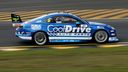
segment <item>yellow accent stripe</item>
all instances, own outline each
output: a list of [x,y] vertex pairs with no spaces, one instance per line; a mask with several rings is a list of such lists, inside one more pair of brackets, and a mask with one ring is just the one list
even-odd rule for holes
[[83,12],[87,11],[91,11],[89,10],[77,10],[73,12],[70,13],[75,14],[85,13]]
[[54,46],[50,48],[57,49],[70,49],[77,48],[81,48],[78,46]]
[[122,18],[127,16],[128,18],[128,13],[124,13],[116,16],[110,17],[113,19],[117,19]]
[[102,12],[107,10],[103,9],[101,10],[90,10],[90,11],[77,14],[75,15],[78,15],[82,17],[83,16],[92,14]]
[[[92,17],[93,18],[92,16],[99,15],[100,14],[102,14],[105,15],[103,14],[107,15],[104,13],[111,14],[111,12],[120,11],[122,9],[116,9],[114,10],[109,10],[101,12],[97,12],[92,14],[82,16],[83,18],[87,17],[86,18]],[[96,18],[97,18],[97,17],[96,16]]]
[[96,16],[92,15],[95,16],[89,19],[96,19],[103,18],[109,15],[110,14],[121,11],[123,9],[115,9],[113,10],[108,10],[104,12],[99,13],[97,14],[96,12]]
[[119,45],[101,45],[98,47],[103,48],[113,48],[117,47],[126,46],[122,44],[117,44]]
[[[72,48],[81,48],[81,45],[83,48],[86,48],[86,46],[94,46],[95,44],[96,48],[116,48],[116,47],[121,47],[121,46],[128,46],[128,44],[124,43],[121,44],[121,43],[111,43],[111,44],[96,44],[96,43],[89,43],[89,44],[67,44],[67,45],[43,45],[43,46],[38,46],[38,45],[37,46],[10,46],[8,47],[8,46],[5,46],[5,47],[0,47],[0,51],[21,51],[21,50],[31,50],[31,48],[35,48],[36,49],[36,48],[51,48],[51,49],[72,49]],[[85,46],[85,47],[84,46]]]
[[[99,19],[104,18],[110,16],[117,14],[125,12],[128,12],[128,10],[123,10],[121,11],[116,12],[105,14],[106,15],[97,16],[96,19]],[[110,18],[112,17],[108,17]]]
[[19,51],[26,50],[30,50],[28,48],[24,48],[14,47],[0,47],[0,51]]
[[[93,9],[87,9],[85,10],[45,10],[31,11],[25,11],[13,12],[15,13],[19,15],[20,15],[23,20],[27,20],[30,19],[35,18],[44,14],[46,14],[54,12],[64,12],[62,11],[72,13],[77,15],[84,19],[86,18],[87,19],[100,19],[104,18],[111,19],[117,19],[126,18],[128,15],[128,9],[97,9],[99,10]],[[0,12],[0,21],[11,21],[11,17],[10,16],[11,12]]]

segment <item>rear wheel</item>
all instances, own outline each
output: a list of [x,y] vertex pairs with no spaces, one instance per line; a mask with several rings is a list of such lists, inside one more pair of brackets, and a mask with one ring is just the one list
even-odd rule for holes
[[43,32],[38,32],[34,34],[33,39],[35,43],[39,45],[43,45],[47,42],[47,38],[45,33]]
[[106,31],[102,30],[98,31],[97,31],[94,36],[96,42],[99,43],[103,43],[108,41],[108,35]]

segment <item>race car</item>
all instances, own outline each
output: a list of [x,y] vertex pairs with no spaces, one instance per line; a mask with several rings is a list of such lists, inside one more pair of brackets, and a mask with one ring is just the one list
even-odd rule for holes
[[92,22],[84,20],[77,16],[70,13],[58,12],[54,13],[52,13],[46,14],[36,18],[23,22],[19,15],[13,14],[11,14],[12,24],[13,22],[13,27],[16,27],[16,31],[15,33],[16,37],[18,37],[25,40],[33,40],[36,44],[41,45],[43,45],[50,42],[80,42],[95,41],[97,43],[114,42],[116,42],[120,40],[117,38],[117,34],[115,28],[109,25],[101,23],[96,22]]

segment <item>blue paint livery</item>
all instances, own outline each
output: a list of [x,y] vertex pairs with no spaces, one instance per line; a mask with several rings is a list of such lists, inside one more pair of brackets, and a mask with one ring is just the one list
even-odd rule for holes
[[[16,29],[16,33],[15,31],[16,36],[22,39],[28,40],[32,40],[33,35],[35,32],[42,31],[46,33],[48,37],[50,43],[51,42],[82,42],[92,40],[95,32],[99,30],[103,30],[107,32],[109,37],[108,40],[108,42],[112,42],[119,41],[117,37],[116,31],[115,28],[114,28],[109,25],[101,23],[93,22],[89,22],[85,20],[83,20],[77,16],[74,15],[69,13],[49,13],[51,14],[47,14],[33,19],[25,22],[21,23],[23,27],[17,27]],[[73,18],[79,21],[75,23],[54,23],[48,22],[48,19],[55,17],[57,17],[58,16],[64,16]],[[76,25],[78,24],[82,25],[79,27]]]

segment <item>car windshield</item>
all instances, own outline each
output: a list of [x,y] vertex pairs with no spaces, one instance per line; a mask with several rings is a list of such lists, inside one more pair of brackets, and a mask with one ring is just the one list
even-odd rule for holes
[[83,19],[79,16],[78,16],[71,14],[74,16],[85,22],[86,24],[90,24],[89,23],[87,20]]

